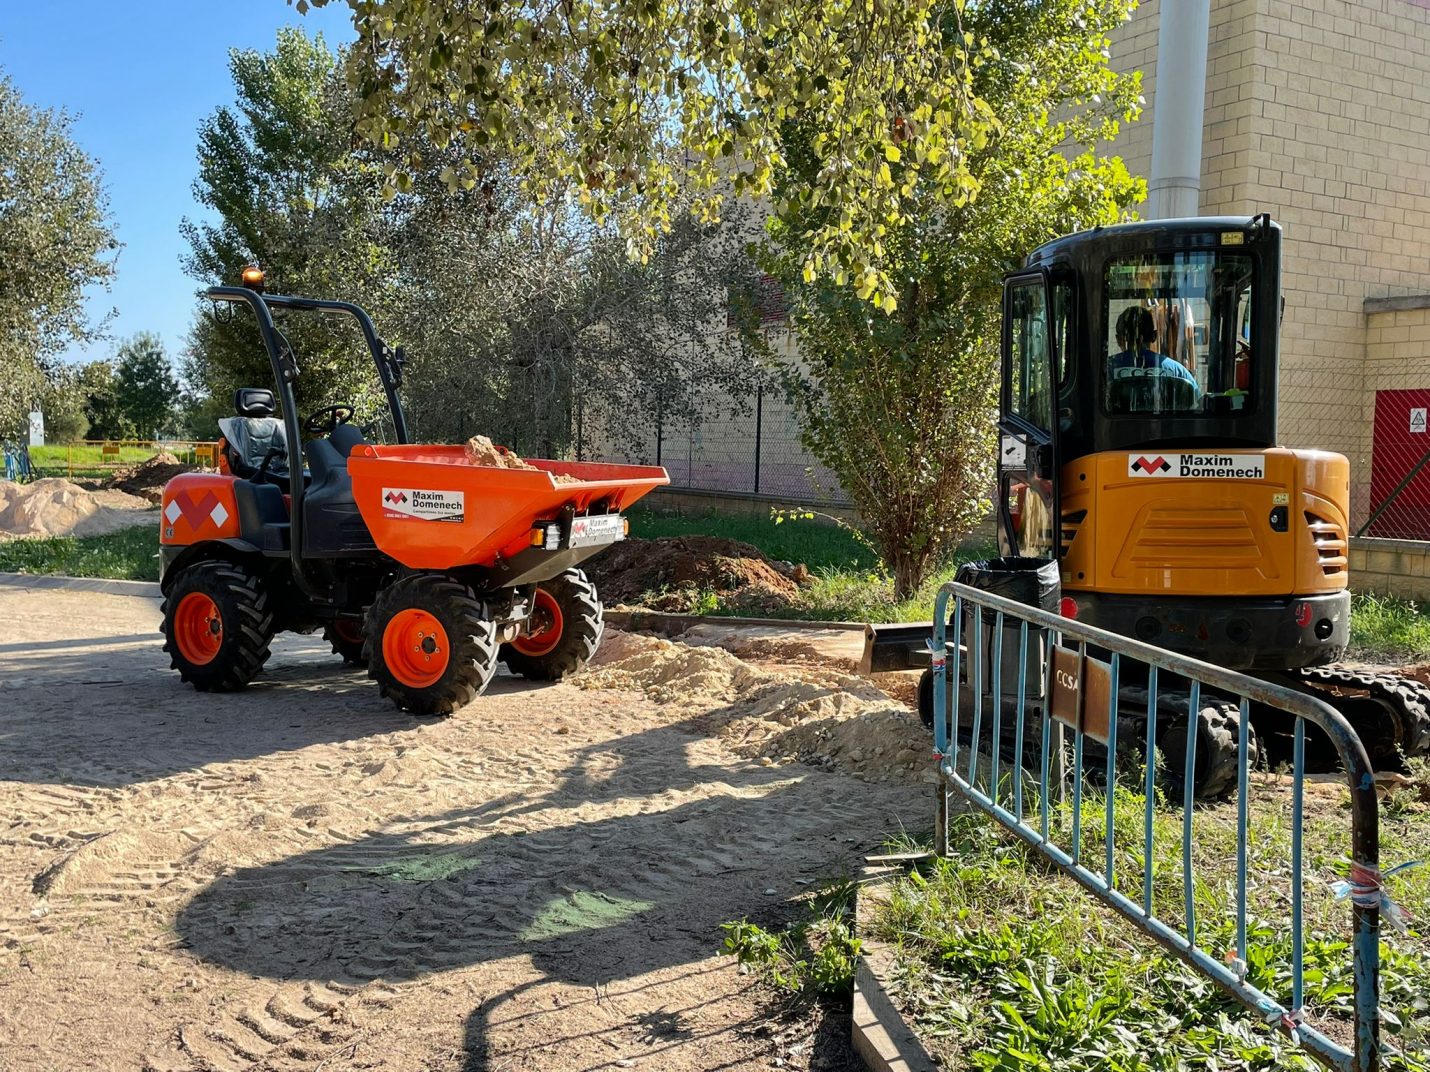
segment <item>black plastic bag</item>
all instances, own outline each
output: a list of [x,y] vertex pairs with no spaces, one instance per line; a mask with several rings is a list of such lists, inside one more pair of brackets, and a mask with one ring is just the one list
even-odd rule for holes
[[987,560],[966,563],[960,566],[955,576],[956,582],[1055,613],[1059,612],[1061,599],[1059,563],[1055,560],[1024,557],[999,557]]

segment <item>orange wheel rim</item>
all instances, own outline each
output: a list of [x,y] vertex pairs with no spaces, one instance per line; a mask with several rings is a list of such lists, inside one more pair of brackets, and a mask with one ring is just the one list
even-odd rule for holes
[[193,666],[207,665],[217,656],[223,641],[223,623],[218,607],[212,598],[202,592],[191,592],[181,599],[175,611],[173,623],[173,638],[182,657]]
[[394,615],[385,628],[382,640],[384,663],[397,681],[411,688],[425,688],[440,680],[451,658],[447,634],[438,620],[427,611],[408,607]]
[[530,657],[538,657],[550,653],[560,642],[564,626],[564,618],[559,605],[555,598],[543,589],[536,589],[529,632],[522,634],[510,642],[517,652]]
[[364,632],[361,625],[348,619],[336,619],[334,623],[334,632],[341,639],[350,643],[360,643],[364,638]]

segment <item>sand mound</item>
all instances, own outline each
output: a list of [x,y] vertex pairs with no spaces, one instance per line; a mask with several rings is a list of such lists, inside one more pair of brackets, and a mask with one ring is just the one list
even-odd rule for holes
[[26,485],[0,481],[0,536],[32,537],[101,535],[137,525],[155,523],[155,516],[147,508],[149,503],[118,492],[92,492],[61,478],[46,478]]
[[[529,471],[540,471],[538,467],[529,463],[507,448],[494,444],[490,438],[478,434],[467,441],[465,445],[466,456],[476,465]],[[576,478],[564,475],[554,475],[556,484],[574,483],[578,482]]]
[[668,612],[687,611],[695,597],[712,592],[722,603],[753,611],[789,605],[799,596],[798,578],[808,576],[807,570],[774,562],[755,547],[735,540],[706,536],[688,536],[651,539],[628,538],[582,566],[595,582],[605,604],[637,605]]
[[620,689],[644,692],[652,701],[689,711],[698,730],[718,736],[739,753],[778,762],[797,760],[815,766],[838,767],[868,780],[920,782],[932,777],[929,736],[915,714],[863,679],[825,668],[776,673],[751,666],[721,648],[690,646],[656,638],[610,631],[592,664],[572,682],[585,689]]
[[489,437],[478,435],[471,438],[465,445],[465,450],[468,457],[474,464],[493,467],[534,471],[536,467],[526,462],[513,452],[504,447],[494,444]]
[[143,498],[150,503],[157,504],[162,500],[162,488],[170,479],[184,472],[192,471],[192,467],[187,465],[168,452],[161,452],[137,465],[118,470],[109,482],[108,487]]

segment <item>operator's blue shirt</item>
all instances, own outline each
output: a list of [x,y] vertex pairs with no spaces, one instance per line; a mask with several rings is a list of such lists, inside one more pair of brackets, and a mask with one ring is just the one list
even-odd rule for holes
[[1159,369],[1162,373],[1186,380],[1200,393],[1200,387],[1193,373],[1173,358],[1143,348],[1140,352],[1123,351],[1112,356],[1109,367],[1113,370],[1132,368]]

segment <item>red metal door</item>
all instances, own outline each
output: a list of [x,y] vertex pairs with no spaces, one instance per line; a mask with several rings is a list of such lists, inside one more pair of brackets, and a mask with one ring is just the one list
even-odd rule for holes
[[[1372,514],[1387,501],[1400,483],[1430,451],[1430,432],[1427,428],[1427,417],[1430,413],[1430,389],[1376,391],[1371,483],[1371,508]],[[1368,534],[1377,537],[1422,540],[1430,540],[1430,463],[1427,463],[1399,493],[1372,525]]]

